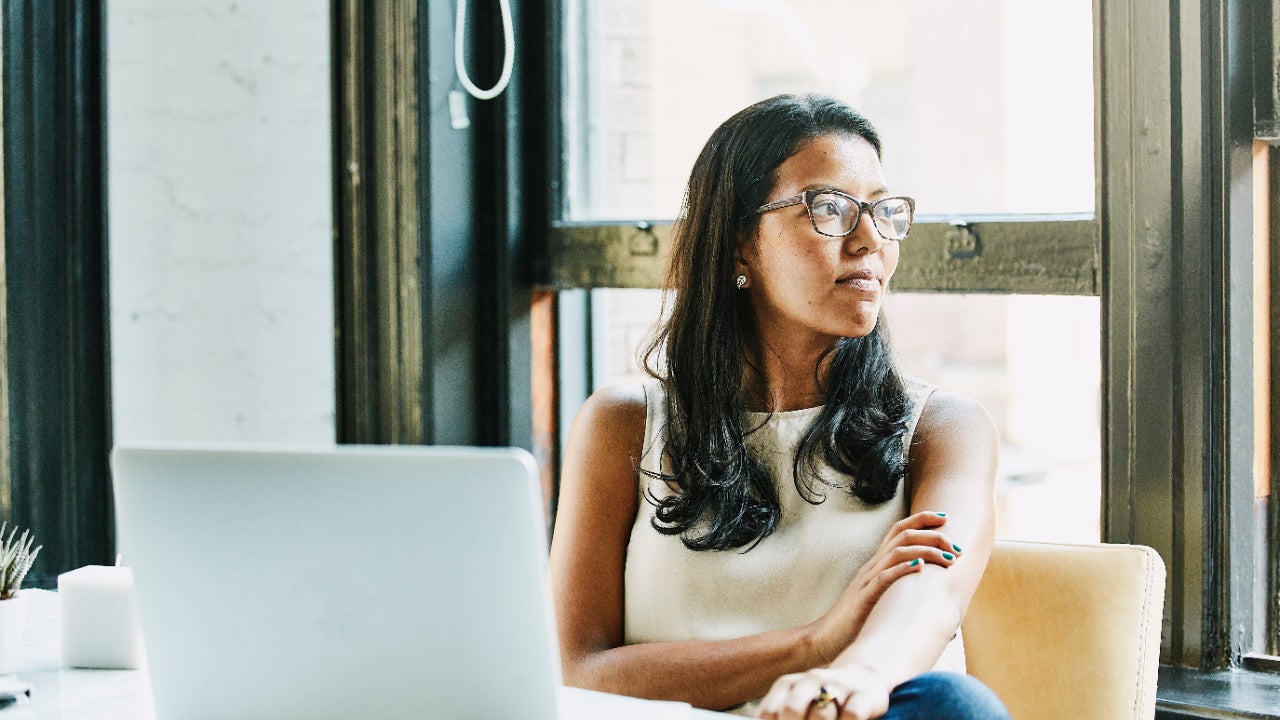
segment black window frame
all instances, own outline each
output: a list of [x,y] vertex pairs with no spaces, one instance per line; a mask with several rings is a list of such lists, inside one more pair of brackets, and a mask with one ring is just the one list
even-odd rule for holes
[[115,552],[108,454],[111,446],[105,162],[105,10],[102,2],[50,3],[37,0],[5,0],[0,7],[3,140],[3,288],[0,294],[0,513],[5,521],[28,529],[44,548],[24,583],[27,587],[54,588],[58,574],[88,564],[110,564]]

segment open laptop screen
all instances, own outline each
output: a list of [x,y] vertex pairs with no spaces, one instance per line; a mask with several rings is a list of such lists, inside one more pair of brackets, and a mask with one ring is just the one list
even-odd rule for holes
[[495,717],[554,718],[559,662],[545,576],[546,548],[536,470],[531,456],[519,449],[339,446],[293,450],[234,447],[118,447],[113,454],[119,546],[133,572],[158,717]]

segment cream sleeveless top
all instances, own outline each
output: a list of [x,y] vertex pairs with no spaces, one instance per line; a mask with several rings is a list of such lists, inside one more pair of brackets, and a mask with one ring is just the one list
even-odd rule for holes
[[[748,413],[746,428],[761,426],[746,437],[751,452],[767,463],[780,499],[781,516],[776,530],[749,551],[689,551],[677,536],[660,535],[651,525],[655,509],[647,496],[664,497],[673,491],[663,482],[639,472],[639,509],[630,535],[625,566],[624,643],[631,644],[652,642],[731,639],[809,623],[829,610],[896,521],[907,516],[908,500],[901,484],[892,500],[870,506],[853,497],[836,471],[820,463],[820,472],[835,488],[814,482],[814,489],[827,497],[816,506],[805,501],[794,486],[793,455],[804,433],[819,415],[821,407],[774,413]],[[641,470],[669,470],[663,440],[666,424],[665,394],[658,380],[645,382],[647,413]],[[903,450],[907,451],[923,406],[934,387],[907,378],[905,382],[912,408]],[[965,672],[963,646],[959,630],[933,669]],[[737,714],[754,715],[758,699],[732,710]]]

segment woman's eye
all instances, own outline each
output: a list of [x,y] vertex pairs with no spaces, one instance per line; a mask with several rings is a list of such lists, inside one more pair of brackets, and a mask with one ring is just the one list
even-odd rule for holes
[[829,200],[819,200],[813,204],[813,211],[816,216],[831,218],[840,216],[842,212],[840,207],[835,201]]

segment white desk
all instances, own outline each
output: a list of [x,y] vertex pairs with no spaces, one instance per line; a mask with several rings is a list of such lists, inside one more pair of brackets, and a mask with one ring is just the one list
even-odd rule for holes
[[57,594],[51,591],[28,589],[21,592],[28,597],[27,619],[24,634],[23,652],[18,677],[30,685],[32,690],[31,701],[20,702],[0,711],[0,718],[7,720],[21,718],[63,718],[80,720],[153,719],[150,687],[145,671],[68,669],[60,668],[60,622]]
[[[21,592],[28,596],[28,615],[24,636],[23,655],[18,677],[32,687],[32,698],[0,711],[0,720],[16,720],[20,718],[61,718],[69,720],[145,720],[154,718],[149,680],[145,671],[70,669],[60,667],[60,631],[57,593],[49,591],[29,589]],[[695,710],[689,720],[724,720],[732,716],[719,713]]]

